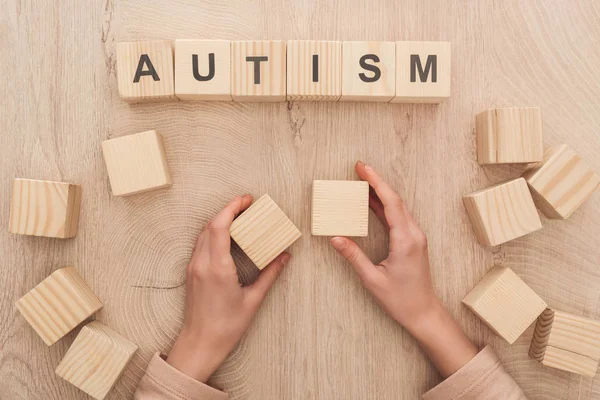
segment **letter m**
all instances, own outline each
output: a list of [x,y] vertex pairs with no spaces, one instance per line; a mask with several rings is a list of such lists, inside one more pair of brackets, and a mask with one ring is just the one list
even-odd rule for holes
[[419,78],[421,82],[426,82],[431,70],[431,82],[437,82],[437,55],[428,55],[426,63],[424,69],[422,65],[420,56],[417,54],[411,54],[410,59],[411,66],[410,71],[410,82],[416,82],[416,75],[418,68]]

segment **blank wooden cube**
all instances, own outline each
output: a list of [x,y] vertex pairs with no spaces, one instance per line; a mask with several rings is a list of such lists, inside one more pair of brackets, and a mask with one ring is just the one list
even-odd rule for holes
[[368,236],[369,197],[369,184],[364,181],[337,181],[317,180],[313,182],[312,205],[312,235],[319,236]]
[[175,99],[172,42],[167,40],[154,41],[122,42],[117,44],[117,78],[120,97],[127,102],[136,102],[158,100],[170,100]]
[[451,44],[447,42],[420,42],[398,41],[396,45],[396,85],[395,96],[390,102],[395,103],[438,103],[450,97],[451,79]]
[[538,162],[542,160],[543,156],[542,122],[540,109],[535,107],[528,107],[524,108],[503,108],[489,109],[480,113],[476,117],[476,132],[478,163],[482,165],[490,164],[523,163]]
[[396,63],[395,56],[395,42],[370,42],[364,41],[362,42],[343,42],[342,47],[342,92],[341,101],[388,102],[395,96]]
[[84,326],[60,363],[55,371],[57,375],[66,380],[86,393],[96,399],[103,399],[112,388],[119,378],[139,347],[130,341],[97,321],[94,321]]
[[73,267],[66,267],[56,271],[17,301],[16,306],[23,316],[48,346],[52,345],[89,317],[102,308],[102,304]]
[[222,40],[175,40],[175,93],[179,99],[185,100],[231,101],[231,42]]
[[80,186],[68,183],[17,178],[13,180],[9,226],[10,233],[58,238],[68,238],[76,236],[77,232],[82,190]]
[[547,366],[591,377],[595,376],[600,358],[600,321],[592,320],[564,312],[547,309],[538,318],[531,345],[529,355],[536,360]]
[[579,155],[565,144],[548,148],[544,154],[543,161],[535,165],[523,175],[530,187],[536,205],[549,219],[567,219],[600,185],[600,177],[586,165]]
[[501,267],[495,267],[486,275],[462,301],[468,308],[472,311],[496,333],[511,344],[531,325],[547,306],[545,302],[524,282],[509,268]]
[[520,178],[502,183],[464,196],[463,200],[478,240],[481,244],[489,246],[496,246],[541,229],[542,225],[530,192],[524,179]]
[[156,131],[152,130],[136,134],[117,138],[102,142],[103,152],[113,193],[116,197],[130,195],[164,187],[171,186],[172,181],[161,136]]
[[338,101],[342,93],[341,87],[342,71],[342,52],[341,41],[304,41],[290,40],[287,45],[287,100],[294,101]]
[[234,101],[241,102],[277,102],[286,100],[286,43],[282,41],[233,41],[231,45],[231,58],[232,62],[231,73],[231,93]]

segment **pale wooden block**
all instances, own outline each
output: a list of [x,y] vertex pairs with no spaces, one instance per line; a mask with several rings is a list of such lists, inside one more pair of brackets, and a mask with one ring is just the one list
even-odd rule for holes
[[577,153],[568,146],[563,144],[549,148],[544,152],[543,161],[535,165],[523,175],[530,187],[536,205],[549,219],[567,219],[600,185],[600,176],[590,169]]
[[342,93],[341,87],[342,71],[342,52],[341,41],[307,41],[289,40],[287,44],[287,100],[294,101],[338,101]]
[[175,93],[179,99],[184,100],[231,101],[231,42],[222,40],[175,40]]
[[68,238],[76,236],[77,232],[82,190],[80,186],[68,183],[17,178],[13,181],[9,222],[9,233],[58,238]]
[[525,107],[523,108],[498,108],[485,110],[476,116],[476,132],[478,163],[482,165],[490,164],[523,163],[538,162],[543,160],[543,144],[541,110],[536,107]]
[[123,42],[117,44],[117,78],[120,97],[127,102],[135,102],[157,100],[168,100],[175,99],[174,82],[173,54],[171,41],[165,40],[155,41]]
[[450,97],[451,85],[451,42],[421,42],[399,41],[396,45],[396,65],[395,96],[390,102],[395,103],[438,103]]
[[82,328],[80,332],[55,371],[57,375],[66,380],[86,393],[96,399],[103,399],[112,388],[123,372],[137,350],[138,346],[130,341],[97,321],[93,321]]
[[48,346],[56,342],[89,317],[102,308],[102,304],[73,267],[66,267],[56,271],[17,301],[16,306],[23,316]]
[[600,321],[585,318],[564,312],[547,309],[538,318],[529,353],[532,358],[547,366],[592,377],[596,374],[600,358]]
[[497,334],[511,344],[528,328],[545,309],[547,305],[538,295],[509,268],[501,267],[495,267],[480,281],[462,301],[472,311]]
[[301,233],[292,222],[269,196],[265,194],[253,204],[237,218],[233,222],[230,229],[230,234],[232,238],[253,262],[261,270],[300,237]]
[[171,186],[172,182],[170,171],[168,166],[162,138],[156,131],[153,130],[105,141],[101,144],[113,193],[116,197],[130,195],[164,187]]
[[496,246],[538,230],[542,228],[542,224],[526,182],[522,177],[463,196],[463,201],[477,237],[481,244],[489,246]]
[[231,45],[231,92],[233,100],[239,102],[277,102],[286,100],[286,43],[282,41],[233,41]]
[[395,95],[396,64],[395,55],[395,43],[391,42],[355,41],[353,42],[343,42],[342,47],[342,95],[339,101],[389,102]]
[[312,198],[311,233],[316,236],[368,236],[369,199],[369,184],[364,181],[340,181],[314,180]]

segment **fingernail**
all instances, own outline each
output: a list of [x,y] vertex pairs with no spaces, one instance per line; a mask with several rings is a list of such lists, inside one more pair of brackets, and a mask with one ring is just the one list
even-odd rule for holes
[[335,237],[331,239],[330,242],[335,248],[343,248],[345,244],[345,240],[343,238],[337,237]]
[[373,171],[372,167],[370,165],[364,164],[364,167],[366,171],[371,172]]
[[285,265],[290,261],[291,257],[291,255],[287,253],[283,255],[280,260],[281,260],[282,264]]

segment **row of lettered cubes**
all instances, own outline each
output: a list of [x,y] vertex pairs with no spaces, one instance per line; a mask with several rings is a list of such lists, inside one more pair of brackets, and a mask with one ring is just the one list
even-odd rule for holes
[[287,41],[161,40],[156,41],[122,42],[117,44],[117,72],[120,97],[129,102],[164,100],[234,101],[243,102],[314,101],[350,101],[416,103],[437,103],[450,96],[451,76],[451,46],[449,42],[306,41]]

